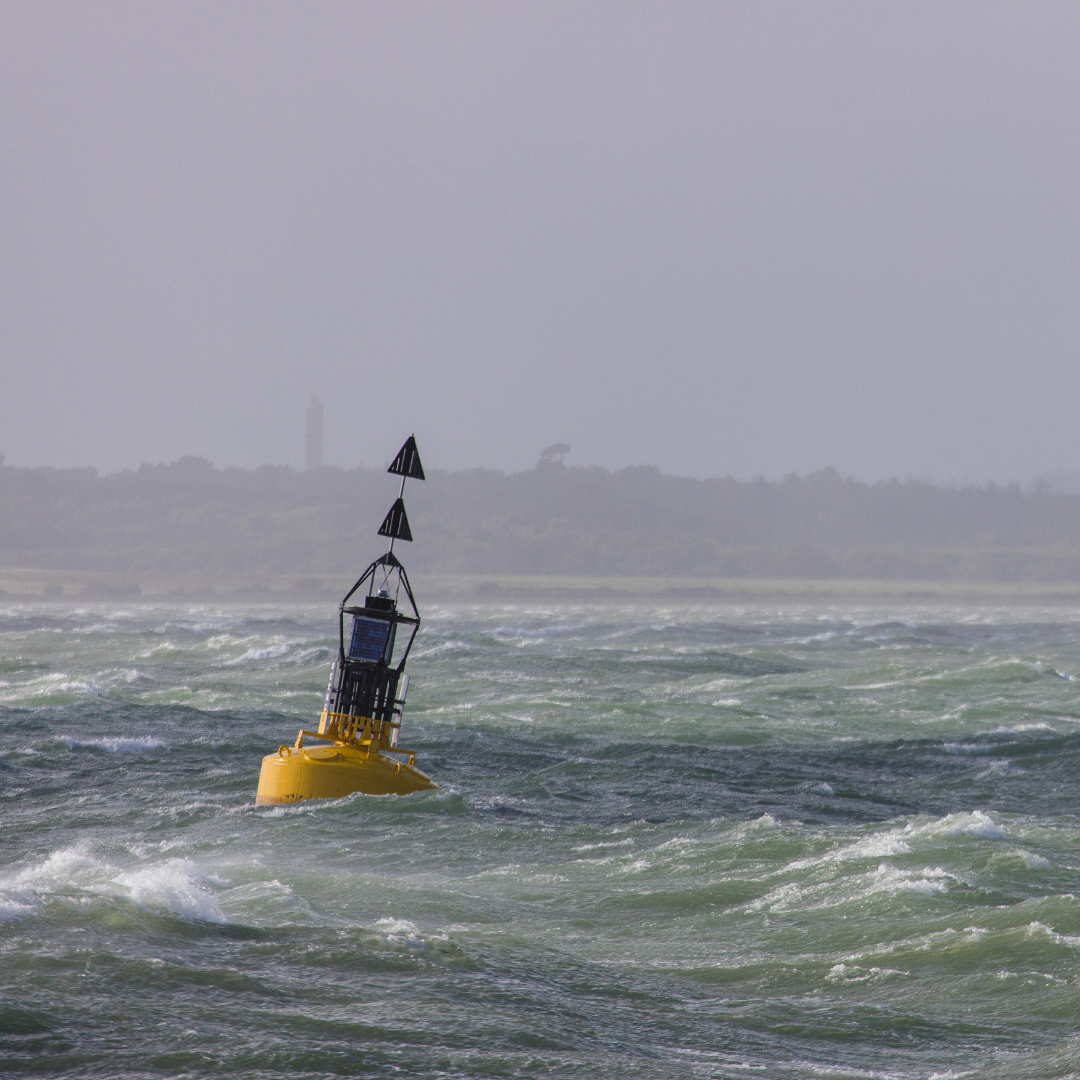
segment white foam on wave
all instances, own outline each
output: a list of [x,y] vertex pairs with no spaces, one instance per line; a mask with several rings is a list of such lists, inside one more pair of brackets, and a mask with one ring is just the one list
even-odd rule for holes
[[375,929],[390,941],[416,943],[423,941],[419,928],[409,920],[387,917],[376,920]]
[[888,864],[883,863],[876,869],[874,883],[868,892],[915,892],[928,897],[945,892],[957,877],[940,867],[928,868],[913,872],[900,870]]
[[747,678],[722,677],[722,678],[713,679],[693,689],[701,693],[725,690],[735,686],[744,686],[748,680]]
[[831,856],[836,861],[846,861],[867,858],[880,858],[910,853],[910,847],[895,831],[885,834],[874,836],[847,846]]
[[437,645],[424,649],[414,649],[410,655],[415,658],[425,658],[437,655],[444,652],[457,651],[467,651],[473,647],[469,642],[455,639],[443,642]]
[[1038,921],[1034,921],[1025,927],[1025,937],[1046,937],[1055,944],[1064,945],[1073,949],[1080,948],[1080,936],[1061,934],[1050,927]]
[[828,631],[819,634],[807,637],[795,639],[796,643],[802,645],[808,645],[815,642],[822,642],[831,640],[840,636],[839,631]]
[[67,894],[84,889],[93,881],[95,872],[101,869],[102,863],[87,856],[76,847],[57,851],[40,863],[26,867],[11,876],[0,878],[0,921],[8,921],[36,914],[41,900],[55,894]]
[[117,875],[113,880],[126,890],[130,900],[141,907],[167,911],[188,919],[207,922],[224,923],[228,921],[216,897],[204,887],[210,879],[188,860],[176,859],[163,864]]
[[69,749],[86,748],[91,747],[111,752],[143,752],[168,745],[163,741],[149,736],[132,738],[117,737],[85,740],[80,740],[70,736],[62,735],[58,738],[67,745]]
[[922,826],[908,825],[907,829],[912,835],[954,837],[963,837],[967,836],[983,839],[999,839],[1007,837],[1007,831],[982,810],[976,810],[969,813],[964,812],[952,813],[934,822]]
[[87,680],[87,684],[100,691],[121,683],[129,684],[149,679],[148,675],[136,668],[122,667],[103,668]]
[[834,965],[826,976],[827,981],[836,982],[844,984],[874,982],[894,976],[906,976],[910,973],[896,969],[874,966],[865,968],[840,962]]
[[[86,634],[113,634],[131,630],[132,626],[136,619],[135,613],[128,611],[119,611],[110,619],[106,616],[105,621],[93,622],[83,626],[73,628],[77,633]],[[105,613],[84,609],[85,613],[98,617]]]
[[100,867],[105,865],[86,855],[76,847],[56,851],[41,863],[24,869],[9,880],[14,887],[34,890],[40,887],[53,888],[58,884],[73,884],[83,871]]
[[17,920],[33,914],[35,909],[32,905],[22,903],[0,896],[0,924]]
[[998,748],[990,745],[980,744],[958,743],[944,743],[944,749],[949,753],[955,755],[989,755],[995,752]]
[[[204,649],[221,650],[231,646],[241,644],[245,639],[229,633],[220,633],[206,639],[200,643]],[[204,628],[198,627],[195,632],[202,632]]]
[[165,641],[139,653],[134,658],[137,660],[151,660],[181,652],[180,648],[176,646],[171,642]]
[[823,855],[794,860],[784,867],[784,871],[801,870],[817,866],[869,859],[878,859],[911,853],[910,845],[903,839],[903,833],[894,830],[889,832],[872,836],[840,847]]
[[0,921],[37,914],[41,905],[54,897],[72,897],[82,900],[108,898],[123,898],[149,910],[165,911],[192,920],[222,923],[228,921],[218,901],[207,887],[211,879],[189,860],[176,859],[130,871],[116,872],[117,868],[76,847],[56,851],[42,862],[26,867],[6,879],[0,879]]
[[275,878],[274,879],[255,881],[230,889],[228,893],[230,903],[259,901],[269,899],[277,901],[287,901],[293,906],[297,906],[299,902],[292,887]]
[[1022,849],[1017,849],[1015,853],[1025,864],[1030,869],[1044,869],[1050,867],[1051,864],[1049,860],[1042,856]]
[[262,661],[279,658],[286,655],[295,647],[305,643],[280,638],[272,639],[271,643],[259,646],[252,646],[242,654],[230,660],[224,662],[224,666],[237,666],[251,660]]
[[84,694],[96,696],[102,693],[102,688],[93,678],[84,679],[74,678],[66,673],[59,672],[41,676],[8,687],[0,695],[0,703],[15,703],[27,698],[46,697],[56,694]]
[[959,931],[951,926],[941,930],[874,945],[847,955],[843,959],[850,962],[863,962],[894,955],[912,952],[922,952],[942,948],[951,949],[960,946],[983,941],[989,932],[986,928],[975,926],[968,926]]
[[745,910],[752,912],[763,911],[774,912],[824,910],[863,900],[878,894],[914,893],[930,897],[946,892],[957,877],[940,867],[927,867],[917,870],[901,870],[887,863],[880,863],[876,869],[850,876],[806,885],[795,883],[784,884],[746,905]]
[[890,688],[902,685],[904,680],[890,680],[881,682],[859,684],[855,685],[841,685],[840,689],[848,691],[870,690]]
[[615,841],[601,841],[594,843],[583,844],[574,846],[572,850],[577,852],[631,845],[635,842],[632,838],[627,838]]

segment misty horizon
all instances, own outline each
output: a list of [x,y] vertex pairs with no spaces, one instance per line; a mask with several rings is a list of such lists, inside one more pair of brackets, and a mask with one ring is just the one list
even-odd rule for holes
[[239,3],[227,5],[15,3],[0,7],[0,190],[8,271],[0,282],[0,446],[11,464],[123,468],[195,454],[229,467],[303,461],[303,407],[313,394],[325,404],[326,462],[381,461],[405,427],[421,432],[426,458],[446,468],[527,469],[548,441],[572,444],[574,463],[616,469],[646,461],[673,475],[782,477],[828,467],[874,482],[891,476],[1005,482],[1070,468],[1076,459],[1073,403],[1080,395],[1077,239],[1079,198],[1077,6],[990,1],[868,7],[850,2],[493,4]]
[[[556,465],[564,468],[585,470],[598,469],[610,474],[631,470],[655,470],[665,477],[700,480],[731,480],[741,483],[765,482],[778,483],[790,478],[804,480],[820,474],[834,473],[843,479],[867,485],[890,483],[921,483],[947,490],[972,489],[1017,486],[1029,491],[1042,484],[1060,494],[1080,494],[1080,468],[1051,469],[1033,477],[994,477],[978,480],[967,477],[936,477],[932,475],[887,476],[871,478],[852,472],[844,473],[829,464],[799,472],[771,475],[760,472],[742,476],[731,472],[698,476],[688,471],[670,471],[653,462],[633,462],[617,467],[573,460],[572,448]],[[218,471],[234,469],[250,473],[265,468],[289,470],[296,473],[311,471],[311,466],[302,462],[306,451],[302,448],[299,460],[267,461],[252,465],[220,464],[201,454],[187,453],[168,461],[145,461],[108,470],[89,464],[78,466],[13,461],[4,453],[0,453],[0,466],[29,470],[40,469],[89,469],[99,476],[105,477],[192,462],[203,463]],[[427,466],[429,472],[443,474],[485,471],[509,477],[542,467],[541,451],[532,465],[516,468],[477,464],[451,468]],[[376,472],[385,470],[393,458],[389,454],[384,460],[347,463],[324,460],[317,468],[342,471],[365,470]]]
[[[830,469],[771,482],[667,476],[657,467],[564,467],[557,460],[567,446],[551,446],[534,469],[508,474],[484,468],[451,472],[426,466],[427,481],[411,485],[405,501],[415,543],[402,553],[412,571],[431,574],[658,578],[872,580],[1043,583],[1080,581],[1080,487],[1057,493],[1049,484],[945,488],[920,481],[863,483]],[[92,469],[0,468],[0,567],[12,572],[117,574],[123,589],[187,589],[232,579],[264,590],[267,577],[293,584],[348,576],[378,552],[377,532],[398,490],[383,468],[214,468],[206,459],[190,458],[102,476]]]

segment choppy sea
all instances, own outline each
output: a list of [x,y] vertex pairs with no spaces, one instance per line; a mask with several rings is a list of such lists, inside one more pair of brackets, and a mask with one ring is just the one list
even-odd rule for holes
[[409,668],[412,680],[402,739],[440,788],[403,798],[358,796],[281,808],[254,806],[260,759],[316,718],[336,642],[335,611],[317,606],[8,606],[0,607],[0,1074],[5,1076],[168,1077],[929,1078],[1080,1077],[1080,611],[1015,609],[517,605],[428,607]]

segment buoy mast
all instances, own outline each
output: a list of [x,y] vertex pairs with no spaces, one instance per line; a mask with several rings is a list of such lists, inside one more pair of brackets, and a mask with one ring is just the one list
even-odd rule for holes
[[[357,792],[372,794],[404,794],[436,786],[429,777],[415,767],[415,753],[397,745],[409,680],[403,671],[421,620],[406,571],[393,552],[394,542],[413,540],[403,500],[405,479],[425,479],[414,436],[410,436],[387,471],[402,476],[400,492],[377,533],[390,539],[389,551],[370,564],[339,604],[339,651],[331,671],[317,733],[301,729],[293,746],[281,745],[276,755],[264,756],[256,803],[277,804],[315,798],[334,798]],[[304,746],[305,737],[334,743],[330,746]],[[362,605],[347,605],[364,588]],[[346,615],[352,618],[346,638]]]
[[[392,552],[395,540],[413,541],[403,499],[406,478],[425,479],[414,436],[410,436],[387,471],[402,476],[400,493],[377,533],[391,538],[388,552],[372,562],[339,604],[339,654],[331,673],[319,729],[321,734],[329,723],[351,722],[354,717],[370,718],[381,733],[386,727],[388,746],[396,748],[401,714],[407,693],[408,677],[402,674],[421,620],[405,568]],[[410,628],[396,667],[393,661],[399,625]],[[363,606],[345,606],[367,584]],[[413,615],[398,610],[402,588]],[[348,647],[345,634],[345,615],[352,617]]]

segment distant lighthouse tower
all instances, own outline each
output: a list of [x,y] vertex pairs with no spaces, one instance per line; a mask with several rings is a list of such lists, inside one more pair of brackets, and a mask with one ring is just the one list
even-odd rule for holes
[[323,465],[324,432],[323,427],[323,407],[317,396],[313,396],[306,415],[306,470],[320,469]]

